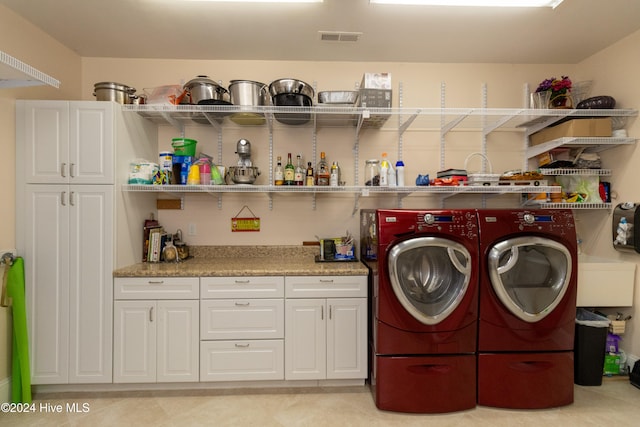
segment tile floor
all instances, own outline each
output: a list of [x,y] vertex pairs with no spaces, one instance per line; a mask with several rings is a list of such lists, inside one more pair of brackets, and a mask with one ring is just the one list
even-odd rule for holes
[[575,386],[575,404],[560,408],[530,411],[478,407],[472,410],[448,414],[418,415],[377,411],[368,387],[268,390],[261,389],[163,392],[93,393],[84,396],[78,393],[36,395],[34,401],[37,407],[42,404],[63,405],[77,403],[80,411],[85,403],[88,411],[84,413],[47,413],[43,412],[16,414],[0,413],[0,426],[205,426],[341,426],[400,426],[404,427],[417,426],[553,426],[572,427],[599,426],[624,427],[637,425],[640,418],[640,389],[633,387],[626,378],[605,379],[602,386],[594,387]]

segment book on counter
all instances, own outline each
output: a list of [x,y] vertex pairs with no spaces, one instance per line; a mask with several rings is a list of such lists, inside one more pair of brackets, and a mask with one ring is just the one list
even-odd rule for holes
[[164,240],[166,240],[166,234],[161,226],[151,227],[149,230],[149,235],[148,240],[146,245],[146,249],[147,256],[146,261],[151,262],[159,262],[161,259],[161,254]]
[[143,233],[143,248],[142,261],[144,262],[148,261],[149,255],[149,241],[151,229],[155,228],[160,227],[159,223],[154,217],[153,212],[148,219],[144,220]]

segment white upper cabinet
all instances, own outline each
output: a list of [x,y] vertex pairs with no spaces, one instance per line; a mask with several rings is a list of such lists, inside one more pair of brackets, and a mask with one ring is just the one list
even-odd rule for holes
[[25,156],[18,159],[17,167],[24,169],[25,183],[114,184],[114,104],[107,102],[100,103],[88,101],[17,101],[17,140],[25,144],[24,150]]

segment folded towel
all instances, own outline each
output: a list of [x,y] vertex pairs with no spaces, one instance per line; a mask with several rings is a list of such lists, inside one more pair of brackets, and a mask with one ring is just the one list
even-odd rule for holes
[[31,391],[27,325],[27,321],[25,299],[24,263],[22,257],[17,257],[11,266],[6,266],[9,270],[7,276],[7,294],[12,300],[13,330],[12,365],[12,402],[17,403],[32,403]]

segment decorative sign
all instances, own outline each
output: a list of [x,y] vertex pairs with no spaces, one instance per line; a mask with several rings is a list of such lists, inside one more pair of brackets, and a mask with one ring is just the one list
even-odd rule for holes
[[[231,232],[260,232],[260,218],[255,216],[255,214],[245,205],[236,215],[236,216],[231,218]],[[245,208],[254,216],[250,217],[240,217],[240,215]]]

